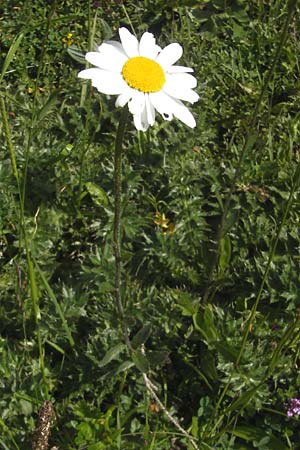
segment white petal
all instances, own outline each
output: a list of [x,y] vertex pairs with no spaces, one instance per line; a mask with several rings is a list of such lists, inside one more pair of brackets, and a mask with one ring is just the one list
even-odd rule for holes
[[191,68],[184,66],[176,66],[172,65],[165,71],[171,74],[176,73],[194,72],[195,71]]
[[155,60],[158,54],[161,50],[161,48],[154,42],[156,42],[154,37],[152,33],[146,32],[142,35],[142,36],[140,40],[139,47],[139,52],[140,56],[143,56]]
[[168,67],[173,65],[182,55],[183,51],[182,47],[177,43],[172,43],[165,47],[158,56],[156,60],[163,68],[168,68]]
[[134,124],[137,129],[137,130],[145,132],[148,129],[149,125],[147,118],[147,115],[144,108],[144,112],[143,110],[142,113],[133,115],[134,123]]
[[147,118],[147,121],[151,127],[154,124],[155,120],[155,109],[149,99],[149,95],[147,93],[145,96],[145,106]]
[[123,27],[119,29],[119,33],[122,45],[125,52],[129,58],[134,57],[139,55],[138,47],[139,47],[137,38],[126,29],[126,28]]
[[157,110],[166,120],[170,120],[170,117],[173,115],[190,127],[193,128],[197,125],[194,118],[190,111],[183,105],[181,101],[171,97],[162,91],[157,93],[149,94],[150,101]]
[[173,116],[172,109],[172,103],[169,101],[170,97],[162,91],[155,93],[150,93],[149,96],[149,100],[156,110],[162,115],[165,120],[172,120]]
[[102,69],[109,70],[107,71],[121,72],[123,66],[127,59],[127,56],[117,51],[104,53],[98,52],[88,52],[85,57],[88,62]]
[[128,103],[132,96],[131,90],[130,89],[125,92],[124,92],[118,96],[116,101],[115,104],[116,107],[123,107]]
[[116,95],[121,93],[127,90],[127,85],[126,83],[120,74],[99,69],[95,68],[90,68],[92,69],[87,69],[79,72],[78,77],[92,80],[92,85],[97,88],[99,92],[110,95]]
[[191,89],[196,86],[197,82],[196,78],[188,74],[172,74],[174,75],[166,74],[166,81],[163,87],[163,91],[173,97],[193,103],[199,99],[199,95]]
[[97,48],[100,53],[112,58],[119,57],[124,58],[128,58],[120,42],[114,41],[105,41]]
[[193,75],[186,73],[181,73],[173,74],[167,73],[166,76],[166,80],[170,81],[173,83],[177,83],[177,85],[179,85],[192,89],[196,87],[197,85],[197,80]]
[[119,51],[125,54],[123,47],[121,43],[117,41],[107,40],[108,41],[104,41],[98,48],[98,51],[111,51],[111,47],[114,47],[114,49]]
[[174,108],[173,112],[175,117],[191,128],[193,128],[196,126],[196,122],[192,114],[187,107],[183,105],[181,101],[179,100],[174,99]]
[[186,73],[180,73],[174,74],[166,73],[166,82],[172,83],[173,84],[177,84],[177,86],[192,89],[196,87],[197,85],[197,80],[193,75]]
[[78,75],[79,78],[90,79],[91,79],[97,76],[101,70],[102,69],[91,68],[90,69],[86,69],[79,72]]
[[141,114],[145,107],[145,94],[142,92],[135,90],[133,91],[133,95],[131,99],[128,103],[129,110],[133,115],[137,114]]
[[163,91],[172,97],[178,99],[190,102],[190,103],[194,103],[198,101],[199,100],[199,96],[195,91],[181,87],[176,86],[178,85],[173,86],[167,83],[163,86]]

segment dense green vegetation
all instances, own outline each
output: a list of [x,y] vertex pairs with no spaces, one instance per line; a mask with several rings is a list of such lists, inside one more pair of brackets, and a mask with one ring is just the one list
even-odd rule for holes
[[[53,403],[54,411],[49,446],[65,450],[165,450],[194,449],[193,443],[169,419],[145,385],[144,373],[151,380],[164,407],[193,438],[199,449],[250,449],[271,450],[300,449],[299,415],[286,416],[291,398],[300,398],[299,353],[300,323],[300,203],[299,198],[300,10],[298,1],[268,0],[79,1],[3,0],[0,6],[0,96],[2,112],[0,124],[0,448],[4,450],[29,450],[38,412],[45,399]],[[114,297],[114,259],[112,230],[114,217],[113,162],[114,142],[121,110],[115,108],[115,98],[102,95],[76,75],[85,67],[84,54],[105,39],[117,39],[120,25],[135,30],[138,36],[149,29],[162,47],[176,41],[185,48],[180,64],[193,67],[198,81],[199,102],[191,107],[198,126],[192,130],[177,121],[158,120],[146,133],[136,132],[130,116],[124,141],[122,215],[122,296],[133,352],[126,347]]]

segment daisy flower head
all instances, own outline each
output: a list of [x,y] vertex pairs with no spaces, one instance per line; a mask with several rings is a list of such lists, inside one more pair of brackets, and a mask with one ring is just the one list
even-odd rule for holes
[[194,117],[181,100],[193,103],[199,99],[198,94],[193,90],[197,84],[197,80],[191,73],[193,69],[185,66],[173,65],[182,57],[183,49],[178,43],[171,43],[163,49],[157,45],[153,34],[146,32],[142,35],[140,41],[124,27],[119,29],[120,42],[114,41],[107,41],[101,44],[95,52],[88,52],[85,59],[95,67],[83,70],[78,74],[79,78],[90,79],[99,92],[109,95],[117,95],[116,107],[124,107],[127,103],[130,112],[132,113],[135,126],[138,130],[145,131],[154,124],[156,110],[166,120],[171,120],[175,117],[191,128],[197,126]]

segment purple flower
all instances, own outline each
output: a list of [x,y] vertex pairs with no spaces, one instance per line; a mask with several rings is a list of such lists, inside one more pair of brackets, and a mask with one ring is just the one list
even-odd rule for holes
[[300,415],[300,399],[296,398],[292,398],[290,401],[290,403],[287,410],[287,416],[290,417],[294,416],[295,415]]

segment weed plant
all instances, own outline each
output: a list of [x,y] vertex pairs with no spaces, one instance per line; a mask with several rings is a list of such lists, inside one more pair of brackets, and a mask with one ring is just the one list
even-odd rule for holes
[[[1,75],[0,170],[0,448],[4,450],[29,450],[38,412],[45,399],[52,401],[55,411],[49,445],[64,450],[165,450],[194,449],[192,442],[176,429],[145,387],[142,373],[148,373],[165,408],[194,439],[199,449],[238,449],[283,450],[300,448],[299,419],[296,408],[286,415],[291,399],[300,397],[299,356],[300,319],[299,148],[300,60],[299,1],[263,0],[84,1],[2,0],[0,8],[0,71]],[[194,131],[177,122],[158,121],[147,133],[137,133],[129,120],[124,141],[122,216],[122,293],[126,318],[134,353],[130,355],[124,343],[114,299],[113,218],[113,147],[120,111],[115,109],[113,98],[106,98],[76,77],[85,65],[84,54],[105,39],[115,39],[120,25],[135,30],[138,36],[149,29],[163,46],[176,41],[184,46],[183,64],[194,68],[201,100],[192,108],[198,124]]]

